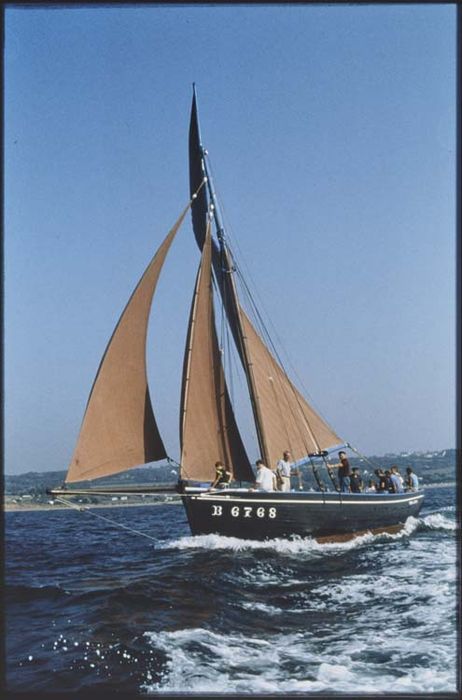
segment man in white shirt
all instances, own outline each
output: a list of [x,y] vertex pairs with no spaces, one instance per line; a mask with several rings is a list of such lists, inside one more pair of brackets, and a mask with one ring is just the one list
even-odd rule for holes
[[403,477],[399,474],[397,466],[393,465],[391,468],[391,479],[395,493],[401,493],[404,491],[403,486]]
[[404,490],[403,485],[404,487],[404,480],[398,470],[398,468],[395,463],[391,469],[391,479],[396,493],[402,493]]
[[411,467],[407,467],[406,469],[407,475],[406,483],[407,489],[405,490],[411,491],[415,491],[419,490],[419,481],[417,476],[413,471]]
[[279,491],[290,491],[291,462],[290,461],[290,452],[286,450],[283,454],[283,458],[277,462],[277,473],[280,479],[279,486]]
[[262,460],[257,460],[256,464],[257,470],[257,474],[255,484],[255,488],[262,491],[272,491],[276,490],[276,478],[272,470],[265,466]]

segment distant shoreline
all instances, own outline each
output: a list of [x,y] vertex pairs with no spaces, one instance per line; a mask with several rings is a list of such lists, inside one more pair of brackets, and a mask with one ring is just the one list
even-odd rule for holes
[[[83,510],[97,508],[107,508],[138,507],[150,506],[169,505],[177,505],[181,503],[181,498],[178,496],[172,496],[170,501],[151,501],[139,503],[118,502],[91,504],[73,504],[68,506],[61,503],[50,504],[28,503],[23,504],[19,503],[3,503],[3,511],[8,512],[41,511],[79,509]],[[428,484],[422,485],[422,490],[443,488],[457,485],[455,480],[450,482],[440,482],[433,484]]]
[[142,503],[118,503],[78,504],[66,505],[61,503],[49,504],[29,503],[25,504],[15,503],[3,503],[3,510],[6,512],[43,511],[56,510],[84,510],[96,508],[111,508],[134,507],[154,506],[165,505],[176,505],[182,502],[179,497],[168,501],[153,501]]

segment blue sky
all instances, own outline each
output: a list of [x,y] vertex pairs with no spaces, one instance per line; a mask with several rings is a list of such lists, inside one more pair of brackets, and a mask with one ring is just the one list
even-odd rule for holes
[[[64,469],[70,460],[90,388],[108,338],[141,272],[188,199],[187,139],[192,81],[197,83],[203,140],[209,152],[231,242],[310,399],[340,434],[366,454],[454,447],[455,357],[455,6],[133,6],[123,7],[7,8],[5,36],[5,472]],[[178,460],[178,399],[187,318],[198,258],[189,219],[170,252],[153,309],[149,369],[153,402],[169,453]],[[235,405],[251,458],[257,457],[248,408],[236,382]]]

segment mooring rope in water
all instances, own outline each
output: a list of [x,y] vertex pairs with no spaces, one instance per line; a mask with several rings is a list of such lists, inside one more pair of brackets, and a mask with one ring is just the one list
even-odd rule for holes
[[96,517],[120,528],[127,530],[133,534],[137,534],[141,536],[145,537],[157,543],[158,541],[157,539],[145,533],[130,527],[124,525],[118,522],[100,514],[94,512],[89,508],[85,506],[79,506],[63,499],[55,496],[55,500],[69,507],[79,511],[84,511]]

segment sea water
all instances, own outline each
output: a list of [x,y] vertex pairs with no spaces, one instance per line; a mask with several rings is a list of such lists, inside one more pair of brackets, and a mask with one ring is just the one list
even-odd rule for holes
[[[7,688],[14,691],[93,691],[114,690],[138,693],[234,693],[238,694],[381,693],[430,693],[455,692],[457,684],[456,584],[457,580],[455,488],[427,488],[424,507],[418,520],[411,517],[398,535],[363,536],[344,544],[318,544],[310,538],[261,542],[215,536],[191,536],[182,505],[165,505],[83,511],[6,512],[6,611]],[[102,520],[96,513],[150,536],[146,538]]]

